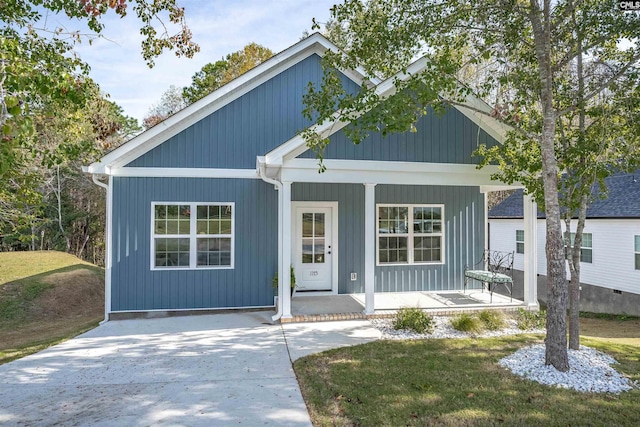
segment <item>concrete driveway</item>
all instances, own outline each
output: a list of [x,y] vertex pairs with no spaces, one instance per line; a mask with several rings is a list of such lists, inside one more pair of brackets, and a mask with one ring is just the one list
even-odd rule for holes
[[0,425],[129,426],[163,425],[206,426],[248,425],[311,426],[310,420],[292,368],[283,330],[280,326],[267,324],[271,312],[251,312],[109,322],[81,336],[31,356],[0,366]]

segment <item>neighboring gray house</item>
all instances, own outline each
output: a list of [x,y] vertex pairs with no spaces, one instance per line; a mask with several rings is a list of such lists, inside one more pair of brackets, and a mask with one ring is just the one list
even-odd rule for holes
[[[581,310],[586,311],[620,314],[640,315],[640,170],[633,174],[617,174],[607,178],[605,182],[608,192],[607,198],[595,200],[588,209],[581,251]],[[523,190],[518,190],[489,211],[490,249],[515,252],[514,268],[523,271],[525,254],[523,243]],[[541,290],[537,293],[543,302],[546,298],[546,257],[545,252],[546,230],[543,212],[538,212],[537,257],[537,270],[540,275]],[[576,222],[574,220],[571,227],[575,231]],[[567,278],[571,277],[567,268]]]
[[[464,265],[477,261],[486,245],[486,208],[484,191],[502,185],[489,179],[494,167],[477,170],[472,153],[481,142],[490,146],[501,140],[505,131],[492,119],[473,110],[489,108],[475,98],[468,101],[473,108],[450,108],[442,117],[430,113],[417,122],[417,131],[385,137],[375,133],[357,146],[348,141],[341,130],[346,123],[325,123],[313,126],[332,140],[325,153],[326,173],[318,173],[318,162],[298,133],[311,124],[302,117],[303,98],[309,82],[322,82],[321,56],[336,47],[319,34],[313,34],[154,127],[85,168],[107,192],[106,319],[114,313],[264,307],[274,307],[272,280],[277,271],[280,278],[276,319],[291,317],[289,285],[289,267],[293,266],[297,280],[297,291],[327,294],[366,293],[365,312],[371,313],[376,292],[462,290]],[[347,89],[356,90],[364,81],[358,70],[343,70],[342,78]],[[382,82],[368,82],[383,96],[394,92],[394,78],[407,78],[402,73]],[[407,73],[421,72],[427,64],[422,60],[409,66]]]

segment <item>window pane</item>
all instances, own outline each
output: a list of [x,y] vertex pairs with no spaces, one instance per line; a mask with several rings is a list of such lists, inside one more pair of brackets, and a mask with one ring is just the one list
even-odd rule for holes
[[379,207],[379,219],[388,219],[389,217],[389,208],[387,207]]
[[179,209],[177,205],[168,205],[167,208],[167,218],[176,219],[178,218],[179,213]]
[[155,240],[155,251],[156,255],[155,260],[155,265],[163,267],[189,267],[189,239],[179,238],[160,238]]
[[516,253],[520,254],[524,254],[524,243],[517,242],[516,245]]
[[324,263],[325,261],[325,250],[324,239],[317,239],[315,240],[314,249],[314,262],[317,263]]
[[225,205],[220,207],[220,215],[221,219],[226,219],[230,220],[232,217],[232,206],[230,205]]
[[155,218],[158,219],[162,219],[166,218],[166,214],[167,206],[165,205],[156,205],[155,208]]
[[221,234],[231,234],[232,229],[232,225],[231,220],[228,220],[224,219],[220,221],[220,225],[219,232]]
[[516,241],[519,242],[523,242],[524,240],[524,230],[516,230]]
[[208,218],[208,206],[204,205],[206,206],[199,205],[201,206],[197,206],[197,218],[200,219],[204,219]]
[[305,237],[313,237],[313,214],[311,213],[303,213],[302,216],[302,236]]
[[231,238],[199,238],[197,241],[197,266],[227,266],[231,265]]
[[209,222],[205,220],[198,219],[197,222],[197,234],[209,234]]
[[313,238],[303,238],[302,241],[302,263],[313,263]]
[[155,220],[155,228],[154,230],[156,234],[166,234],[166,224],[165,220]]
[[592,246],[592,234],[590,233],[583,233],[582,247],[585,248],[591,248]]
[[316,213],[315,216],[315,220],[314,231],[315,237],[324,237],[325,233],[324,227],[325,225],[325,214],[323,213]]
[[583,262],[588,263],[592,263],[592,249],[588,249],[582,248],[580,251],[580,260]]
[[635,252],[640,252],[640,236],[634,236],[635,244]]
[[400,237],[396,238],[397,242],[397,247],[400,249],[404,249],[405,251],[408,247],[408,238],[406,237]]
[[636,270],[640,270],[640,253],[636,254],[635,255],[635,268]]

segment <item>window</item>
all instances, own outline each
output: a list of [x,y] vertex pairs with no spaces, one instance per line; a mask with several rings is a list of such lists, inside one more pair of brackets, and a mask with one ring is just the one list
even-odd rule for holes
[[640,236],[634,236],[634,242],[635,246],[634,250],[635,254],[635,268],[636,270],[640,270]]
[[524,254],[524,230],[516,230],[516,253],[520,254]]
[[[582,244],[580,250],[580,261],[587,263],[592,263],[592,233],[583,233],[582,238]],[[570,243],[573,248],[575,238],[575,233],[570,233]]]
[[153,222],[152,227],[152,269],[179,268],[191,269],[202,268],[233,268],[233,221],[234,207],[233,203],[218,204],[183,203],[176,204],[152,203]]
[[378,265],[401,264],[411,264],[442,263],[444,258],[443,243],[443,214],[444,206],[440,205],[377,205],[377,211]]

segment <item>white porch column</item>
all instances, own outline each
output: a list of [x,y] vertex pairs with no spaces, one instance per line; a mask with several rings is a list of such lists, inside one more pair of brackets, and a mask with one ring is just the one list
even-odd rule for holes
[[376,220],[375,203],[375,184],[371,183],[365,183],[365,225],[364,252],[365,262],[364,275],[365,297],[365,314],[373,314],[375,310],[374,307],[375,281],[375,250],[376,244],[375,239],[376,233],[375,224]]
[[283,265],[282,274],[279,278],[282,282],[282,318],[291,318],[291,287],[290,268],[292,256],[291,253],[292,238],[291,199],[291,182],[282,182],[282,248],[281,257]]
[[524,302],[528,308],[538,308],[537,287],[537,205],[530,195],[524,195],[523,199],[524,227]]

